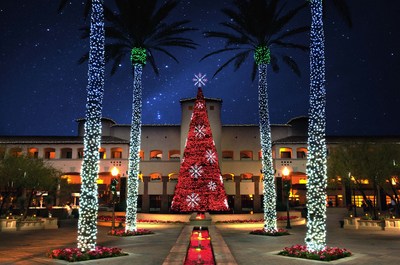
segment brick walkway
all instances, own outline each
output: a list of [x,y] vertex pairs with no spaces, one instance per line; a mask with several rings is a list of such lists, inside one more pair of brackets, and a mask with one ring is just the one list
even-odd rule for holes
[[[261,265],[259,264],[278,265],[287,264],[304,265],[313,263],[328,264],[324,262],[287,258],[275,254],[284,247],[296,244],[303,244],[306,230],[305,226],[294,226],[290,236],[274,237],[257,236],[248,234],[252,230],[263,226],[260,224],[218,224],[209,228],[218,264]],[[122,238],[107,236],[108,227],[99,227],[98,238],[98,245],[121,248],[131,254],[125,257],[81,262],[71,264],[110,264],[114,265],[129,264],[151,265],[172,264],[180,264],[179,262],[184,256],[184,250],[187,245],[184,241],[188,241],[191,227],[180,224],[144,225],[140,223],[139,227],[153,230],[155,234],[146,236]],[[348,265],[355,265],[400,264],[400,232],[392,233],[385,231],[369,231],[347,230],[340,228],[339,221],[346,209],[333,209],[328,209],[328,245],[346,248],[355,253],[354,257],[328,263],[331,264],[341,263]],[[0,232],[0,264],[70,264],[64,261],[46,259],[45,253],[50,249],[76,246],[77,231],[76,226],[76,220],[67,220],[61,222],[60,228],[56,230],[24,231],[10,232]],[[167,263],[174,261],[174,256],[177,263]]]

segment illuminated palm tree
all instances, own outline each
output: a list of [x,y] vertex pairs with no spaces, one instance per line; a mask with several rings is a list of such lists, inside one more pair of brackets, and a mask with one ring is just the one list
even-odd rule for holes
[[272,158],[270,122],[268,108],[267,83],[267,67],[270,63],[273,71],[279,72],[278,58],[285,62],[297,75],[301,74],[298,66],[292,57],[274,52],[280,48],[286,49],[289,48],[299,49],[303,51],[307,50],[306,46],[286,41],[288,38],[308,31],[310,27],[299,27],[292,29],[284,29],[292,19],[307,5],[305,4],[283,13],[283,8],[279,0],[234,0],[233,3],[235,9],[225,8],[221,11],[227,16],[227,21],[220,24],[228,30],[223,32],[219,31],[213,31],[205,32],[206,37],[219,38],[225,40],[225,47],[219,50],[209,53],[201,59],[225,52],[236,52],[233,56],[218,68],[214,76],[227,66],[233,62],[235,71],[254,53],[254,59],[252,77],[253,81],[258,69],[259,118],[262,158],[263,187],[264,221],[264,229],[267,231],[277,231],[276,205],[276,195],[274,173]]
[[184,20],[168,23],[164,20],[170,19],[171,13],[178,4],[178,0],[169,0],[165,2],[158,8],[157,7],[160,1],[154,0],[116,0],[118,13],[109,12],[106,8],[106,19],[111,22],[111,26],[106,28],[106,38],[114,41],[106,45],[106,51],[107,59],[115,60],[112,69],[112,74],[116,71],[123,58],[128,54],[130,57],[130,61],[133,67],[133,89],[132,120],[130,136],[130,142],[127,196],[126,223],[125,231],[135,231],[137,228],[137,212],[138,182],[140,155],[139,157],[141,133],[142,91],[142,70],[147,61],[150,63],[155,73],[159,74],[155,59],[155,51],[162,52],[177,62],[179,62],[172,53],[168,51],[167,47],[182,47],[194,49],[197,45],[190,39],[181,35],[195,29],[185,25],[191,21]]
[[[96,246],[97,225],[98,203],[98,192],[97,181],[99,169],[99,151],[101,144],[101,131],[102,103],[104,88],[104,72],[105,66],[104,47],[105,41],[103,4],[103,0],[87,0],[85,10],[85,18],[91,9],[90,43],[88,71],[87,99],[84,141],[84,154],[81,172],[81,185],[80,202],[78,226],[78,242],[77,247],[82,251],[87,251],[94,250]],[[62,0],[59,7],[59,12],[63,9],[68,1]]]
[[[306,171],[308,179],[307,184],[307,231],[305,240],[308,250],[313,251],[320,251],[326,247],[326,201],[327,173],[326,158],[327,152],[325,139],[326,121],[325,107],[326,103],[325,74],[325,58],[323,22],[323,0],[309,0],[311,7],[311,16],[310,53],[310,103],[309,116],[308,139],[308,155]],[[348,25],[351,26],[351,21],[347,5],[345,0],[337,0],[332,1],[346,20]]]

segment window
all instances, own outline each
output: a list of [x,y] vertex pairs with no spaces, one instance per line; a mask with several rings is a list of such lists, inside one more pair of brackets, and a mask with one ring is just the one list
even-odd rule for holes
[[150,181],[161,181],[161,174],[159,173],[154,173],[150,174]]
[[111,158],[116,159],[122,159],[122,148],[111,148]]
[[152,150],[150,153],[150,160],[158,160],[162,159],[162,151],[160,150]]
[[70,148],[62,148],[61,151],[61,158],[64,159],[72,159],[72,149]]
[[151,195],[149,196],[150,204],[150,212],[155,212],[160,211],[161,205],[161,196],[159,195]]
[[38,149],[36,148],[29,148],[28,151],[28,156],[34,158],[38,158]]
[[169,153],[169,160],[179,160],[180,158],[180,151],[178,150],[170,150]]
[[286,158],[284,159],[291,158],[292,156],[292,149],[290,148],[280,148],[280,158]]
[[84,148],[79,148],[78,151],[78,158],[82,159],[84,154],[83,149]]
[[188,110],[193,110],[193,106],[191,105],[192,106],[188,106]]
[[240,151],[240,160],[252,160],[253,158],[253,152],[251,151]]
[[225,160],[233,160],[233,151],[222,151],[222,159]]
[[[364,202],[364,197],[361,195],[355,195],[357,196],[352,196],[352,204],[355,200],[355,203],[357,207],[361,207],[363,200]],[[370,200],[373,205],[375,205],[375,200],[374,196],[366,196],[367,200]]]
[[143,161],[144,159],[144,151],[142,150],[139,151],[140,160]]
[[170,173],[169,175],[168,173],[169,181],[177,181],[179,176],[179,174],[175,173]]
[[106,159],[106,152],[104,148],[100,148],[99,151],[99,159]]
[[53,148],[45,148],[44,151],[45,156],[43,157],[46,159],[55,159],[55,149]]
[[232,174],[226,174],[222,175],[223,179],[223,180],[228,181],[234,181],[234,174],[230,173]]
[[242,211],[245,212],[251,212],[253,211],[254,199],[252,194],[248,194],[250,195],[241,195],[241,201]]
[[253,174],[249,173],[245,173],[241,174],[241,180],[250,181],[252,181],[252,178]]
[[210,107],[210,110],[214,110],[214,106],[212,104]]
[[297,158],[300,159],[306,159],[307,157],[307,149],[305,148],[297,148]]
[[22,155],[22,149],[20,148],[11,148],[9,152],[10,155],[14,157],[18,157]]

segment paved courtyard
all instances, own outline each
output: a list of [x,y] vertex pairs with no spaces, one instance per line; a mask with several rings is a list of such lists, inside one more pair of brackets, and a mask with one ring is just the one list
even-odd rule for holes
[[[275,255],[280,250],[287,246],[295,244],[303,244],[306,231],[305,225],[292,227],[290,236],[270,237],[250,235],[249,231],[263,226],[259,224],[217,224],[214,229],[218,235],[227,246],[227,251],[231,253],[236,264],[245,265],[258,264],[296,264],[300,265],[320,263],[327,264],[326,262],[322,262],[289,258]],[[71,264],[138,264],[145,265],[178,264],[165,262],[175,255],[173,251],[177,245],[182,244],[182,233],[187,230],[183,224],[169,224],[155,225],[141,224],[140,227],[153,230],[156,234],[144,236],[122,238],[107,236],[108,227],[99,227],[98,238],[98,245],[118,247],[131,254],[129,256],[117,258],[79,262]],[[328,245],[346,248],[356,254],[352,257],[328,263],[333,264],[339,263],[349,265],[358,264],[362,265],[395,264],[400,264],[400,232],[395,234],[384,231],[370,231],[348,230],[340,228],[339,221],[343,216],[345,209],[338,209],[330,208],[328,212]],[[64,261],[46,259],[45,253],[51,249],[76,246],[77,231],[76,226],[76,220],[62,220],[60,224],[60,228],[56,230],[24,231],[12,232],[0,232],[0,264],[70,264]],[[219,264],[235,264],[233,261]],[[216,253],[216,255],[225,255],[226,253]],[[218,251],[222,250],[218,246]]]

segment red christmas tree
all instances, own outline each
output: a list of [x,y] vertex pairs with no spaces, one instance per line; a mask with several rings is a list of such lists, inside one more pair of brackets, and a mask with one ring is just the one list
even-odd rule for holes
[[211,128],[209,123],[206,105],[201,87],[199,87],[192,115],[182,161],[179,174],[178,182],[175,189],[175,193],[170,210],[181,212],[206,211],[228,211],[227,197],[224,188],[222,176],[221,176],[215,144],[213,140]]

